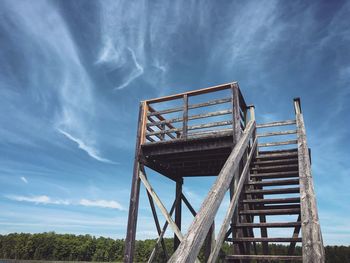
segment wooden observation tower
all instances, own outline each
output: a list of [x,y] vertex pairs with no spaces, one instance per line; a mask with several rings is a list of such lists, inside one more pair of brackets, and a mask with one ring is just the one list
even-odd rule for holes
[[[290,120],[256,124],[254,106],[246,104],[237,82],[222,85],[144,101],[140,103],[139,120],[131,193],[124,262],[133,262],[139,200],[140,185],[143,184],[146,189],[156,228],[159,236],[148,262],[152,262],[158,250],[164,250],[164,262],[199,262],[198,255],[200,250],[204,248],[205,262],[315,262],[324,262],[324,251],[312,179],[310,151],[307,144],[303,117],[299,98],[294,99],[294,114]],[[216,176],[216,179],[198,211],[191,206],[191,200],[187,199],[182,190],[185,177]],[[148,180],[145,166],[171,179],[174,183],[175,200],[170,210],[167,210]],[[183,203],[195,217],[186,234],[181,231],[181,216]],[[230,196],[230,201],[221,224],[215,226],[215,217],[226,193]],[[163,238],[168,225],[174,233],[174,254],[168,255]],[[271,245],[275,243],[288,243],[288,252],[282,255],[272,255]],[[165,226],[160,225],[156,210],[156,205],[166,219]],[[225,242],[231,245],[229,253],[224,254],[222,247]],[[301,253],[297,254],[296,245],[302,245]]]

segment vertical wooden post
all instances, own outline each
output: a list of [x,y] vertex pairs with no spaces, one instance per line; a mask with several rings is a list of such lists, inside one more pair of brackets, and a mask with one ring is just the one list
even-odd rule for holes
[[[242,132],[240,122],[240,112],[239,93],[239,89],[237,83],[231,84],[232,96],[232,104],[233,138],[233,148],[239,140],[241,136]],[[232,235],[232,239],[242,236],[241,229],[234,228],[234,225],[238,223],[239,219],[238,210],[236,210],[233,215],[231,222]],[[239,179],[239,176],[241,172],[241,163],[239,168],[236,172],[230,186],[230,199],[231,201],[236,190]],[[233,245],[233,253],[237,253],[242,254],[244,253],[244,249],[242,243]]]
[[188,96],[189,95],[185,94],[183,96],[183,104],[184,102],[183,111],[183,125],[182,134],[182,138],[187,138],[188,122]]
[[294,103],[296,118],[298,142],[298,158],[300,189],[301,211],[302,232],[303,242],[302,246],[303,262],[307,263],[316,262],[324,262],[325,260],[323,243],[319,220],[317,207],[311,171],[311,166],[308,148],[306,140],[306,132],[299,98],[295,98]]
[[[175,213],[175,222],[180,231],[181,231],[181,227],[182,209],[182,204],[181,200],[176,204]],[[182,178],[176,182],[176,190],[175,197],[180,196],[178,195],[182,196],[182,188],[183,180]],[[176,234],[174,234],[174,251],[177,249],[180,243],[180,241]]]
[[142,138],[145,138],[143,129],[145,129],[144,124],[144,116],[147,116],[147,112],[145,106],[144,108],[145,103],[140,103],[138,122],[138,126],[136,143],[134,161],[133,171],[133,175],[131,189],[129,209],[128,219],[127,232],[125,243],[124,260],[125,263],[133,263],[133,258],[135,243],[136,232],[139,201],[140,184],[139,171],[139,163],[140,147]]

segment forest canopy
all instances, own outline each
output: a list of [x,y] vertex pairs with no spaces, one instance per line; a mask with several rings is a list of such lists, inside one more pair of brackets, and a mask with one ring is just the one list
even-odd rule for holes
[[[114,239],[102,237],[97,237],[86,235],[58,234],[52,232],[47,233],[32,234],[22,233],[16,233],[5,235],[0,235],[0,259],[46,260],[69,261],[88,261],[121,262],[123,258],[124,243],[124,239]],[[350,246],[326,246],[326,262],[333,263],[339,263],[350,262]],[[157,241],[152,239],[136,241],[135,256],[135,262],[146,262],[149,257],[156,242]],[[288,247],[281,245],[270,245],[270,251],[274,254],[279,254],[286,253]],[[165,238],[166,246],[169,254],[173,252],[173,239],[169,238]],[[161,249],[159,251],[154,262],[163,262],[165,258]],[[229,249],[229,245],[225,244],[224,249],[226,253]],[[201,251],[199,258],[203,260],[203,254]],[[298,246],[297,252],[301,253],[301,248]]]

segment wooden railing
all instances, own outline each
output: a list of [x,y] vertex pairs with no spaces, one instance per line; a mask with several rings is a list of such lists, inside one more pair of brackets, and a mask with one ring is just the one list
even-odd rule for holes
[[[249,168],[253,157],[256,152],[257,142],[255,120],[251,118],[240,138],[236,144],[208,194],[194,220],[190,226],[186,235],[184,236],[180,245],[168,262],[194,262],[213,223],[217,212],[222,202],[225,195],[233,181],[237,181],[232,198],[223,223],[216,239],[216,244],[210,255],[208,262],[216,262],[219,252],[232,219],[233,214],[237,208],[238,199],[244,184],[249,178]],[[240,165],[243,160],[244,168],[240,171]],[[254,116],[253,112],[250,116]],[[252,111],[255,108],[251,107]]]
[[316,200],[311,171],[310,153],[307,144],[305,127],[301,107],[300,99],[296,98],[294,101],[294,105],[296,117],[298,144],[298,158],[300,189],[301,210],[302,230],[303,243],[302,246],[303,262],[325,262],[323,243],[316,202]]
[[[144,101],[142,103],[142,108],[143,112],[141,122],[142,131],[141,136],[141,144],[198,137],[218,134],[219,133],[232,133],[235,128],[244,130],[247,120],[247,106],[241,93],[237,83],[235,82],[222,85],[178,94]],[[224,95],[227,97],[220,97],[195,103],[190,102],[200,98],[208,94],[212,98],[219,95]],[[180,104],[175,107],[168,107],[176,103]]]

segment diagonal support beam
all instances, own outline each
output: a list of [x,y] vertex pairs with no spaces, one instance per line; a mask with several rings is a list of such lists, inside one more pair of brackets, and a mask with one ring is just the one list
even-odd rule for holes
[[[161,211],[166,220],[172,229],[173,231],[179,239],[181,242],[183,239],[183,235],[173,220],[171,216],[167,211],[167,210],[156,193],[147,179],[147,178],[144,172],[140,169],[139,170],[139,178],[146,188],[148,192],[152,197],[157,205]],[[195,258],[194,262],[199,262],[199,260]]]
[[[162,230],[159,236],[153,249],[149,258],[148,263],[154,262],[153,261],[157,248],[159,245],[159,244],[163,239],[165,233],[169,224],[168,225],[168,221],[165,221],[164,225],[163,226]],[[172,216],[172,215],[175,210],[176,205],[181,201],[180,196],[177,196],[173,203],[171,208],[169,212],[170,216]]]
[[230,221],[237,207],[238,201],[243,187],[246,180],[246,175],[248,174],[250,166],[251,161],[255,151],[254,151],[257,144],[257,140],[255,139],[254,143],[250,152],[246,163],[242,172],[242,174],[239,181],[237,185],[236,191],[233,196],[230,203],[228,210],[226,214],[218,235],[216,241],[217,239],[216,245],[211,254],[208,260],[208,262],[210,262],[215,263],[222,245],[224,241],[228,229],[230,224]]
[[149,194],[151,195],[155,202],[158,207],[162,213],[166,220],[169,224],[173,231],[180,240],[181,240],[183,239],[183,235],[177,226],[165,207],[156,193],[147,179],[146,176],[143,171],[140,170],[139,172],[139,176],[142,182],[146,188]]

